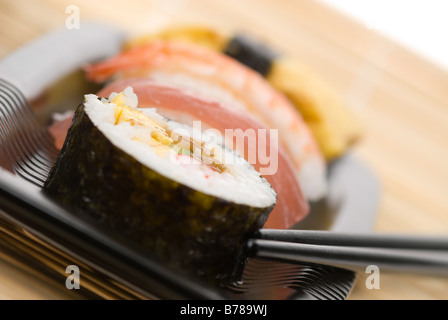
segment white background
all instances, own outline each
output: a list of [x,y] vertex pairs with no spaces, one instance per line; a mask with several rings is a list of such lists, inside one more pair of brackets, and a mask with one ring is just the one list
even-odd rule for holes
[[328,4],[362,22],[366,27],[375,29],[421,55],[435,64],[448,71],[448,0],[319,0]]

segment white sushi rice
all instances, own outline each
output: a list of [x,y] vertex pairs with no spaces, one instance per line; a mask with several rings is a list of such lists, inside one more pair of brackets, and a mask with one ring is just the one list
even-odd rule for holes
[[[85,96],[85,111],[93,123],[107,138],[115,146],[128,154],[144,165],[164,176],[198,191],[239,204],[255,207],[270,207],[276,202],[276,193],[266,180],[246,161],[235,152],[219,147],[223,162],[228,170],[221,173],[188,156],[171,156],[163,157],[156,153],[150,145],[132,139],[141,136],[150,136],[152,128],[145,128],[141,126],[131,126],[128,121],[115,125],[114,109],[115,105],[109,102],[117,95],[113,93],[108,99],[99,100],[97,96],[92,94]],[[168,124],[170,130],[177,130],[182,129],[182,136],[186,132],[193,133],[192,128],[173,121],[168,121],[158,114],[156,109],[137,108],[156,122],[163,121]],[[125,99],[127,105],[133,108],[137,107],[138,103],[137,97],[130,87],[123,91]],[[202,141],[209,143],[211,137],[201,136]],[[194,132],[193,137],[197,137],[201,133]]]

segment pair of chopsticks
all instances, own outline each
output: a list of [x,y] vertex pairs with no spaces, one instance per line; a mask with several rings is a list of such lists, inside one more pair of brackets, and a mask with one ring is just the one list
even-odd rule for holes
[[320,264],[353,269],[361,269],[373,265],[384,271],[414,272],[440,276],[448,276],[448,237],[423,236],[378,234],[350,234],[325,231],[291,230],[261,229],[247,243],[247,252],[250,257],[269,259],[287,262]]

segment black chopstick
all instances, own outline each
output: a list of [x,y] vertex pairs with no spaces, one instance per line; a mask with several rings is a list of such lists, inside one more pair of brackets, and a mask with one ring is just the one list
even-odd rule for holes
[[448,251],[448,234],[445,236],[414,235],[394,234],[370,233],[371,234],[351,233],[344,233],[328,231],[300,230],[294,230],[290,229],[286,230],[278,229],[261,229],[256,233],[255,238],[268,240],[272,240],[296,243],[324,245],[384,248],[410,249],[415,250],[435,250]]
[[413,250],[355,247],[319,245],[285,242],[281,241],[258,239],[252,239],[247,242],[248,255],[251,257],[267,259],[286,262],[319,264],[320,265],[327,265],[351,269],[365,269],[369,266],[373,265],[384,271],[398,271],[413,272],[441,276],[448,276],[448,254],[441,251],[437,251]]
[[415,272],[441,276],[448,276],[448,237],[378,234],[360,234],[338,233],[327,231],[315,231],[263,229],[247,242],[247,252],[250,257],[262,258],[287,262],[321,264],[353,269],[365,268],[373,264],[382,270],[393,271]]

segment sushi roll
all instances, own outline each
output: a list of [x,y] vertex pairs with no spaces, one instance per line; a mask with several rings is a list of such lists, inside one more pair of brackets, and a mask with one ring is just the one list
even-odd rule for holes
[[245,262],[243,249],[246,239],[263,226],[276,203],[277,194],[266,180],[245,160],[235,152],[221,145],[217,136],[200,132],[189,126],[163,117],[153,108],[138,108],[138,99],[130,86],[121,92],[111,94],[107,99],[91,94],[85,96],[84,103],[77,108],[63,146],[44,186],[45,193],[80,216],[137,245],[150,255],[167,262],[171,267],[193,273],[214,284],[225,285],[240,279]]
[[[237,151],[243,157],[267,180],[277,193],[277,200],[276,205],[265,224],[265,228],[285,229],[290,228],[303,219],[309,212],[309,205],[295,176],[295,169],[288,156],[269,129],[248,114],[241,112],[236,112],[226,107],[222,103],[198,97],[193,92],[170,86],[162,85],[151,80],[138,78],[134,79],[118,80],[107,85],[96,94],[105,98],[114,92],[120,92],[131,85],[135,94],[137,94],[140,108],[156,108],[158,113],[167,118],[192,126],[199,122],[202,128],[206,130],[211,128],[224,137],[223,142],[227,148]],[[71,123],[73,114],[58,114],[54,116],[55,120],[49,128],[54,138],[56,149],[61,150],[68,129]],[[226,135],[229,130],[232,134]]]

